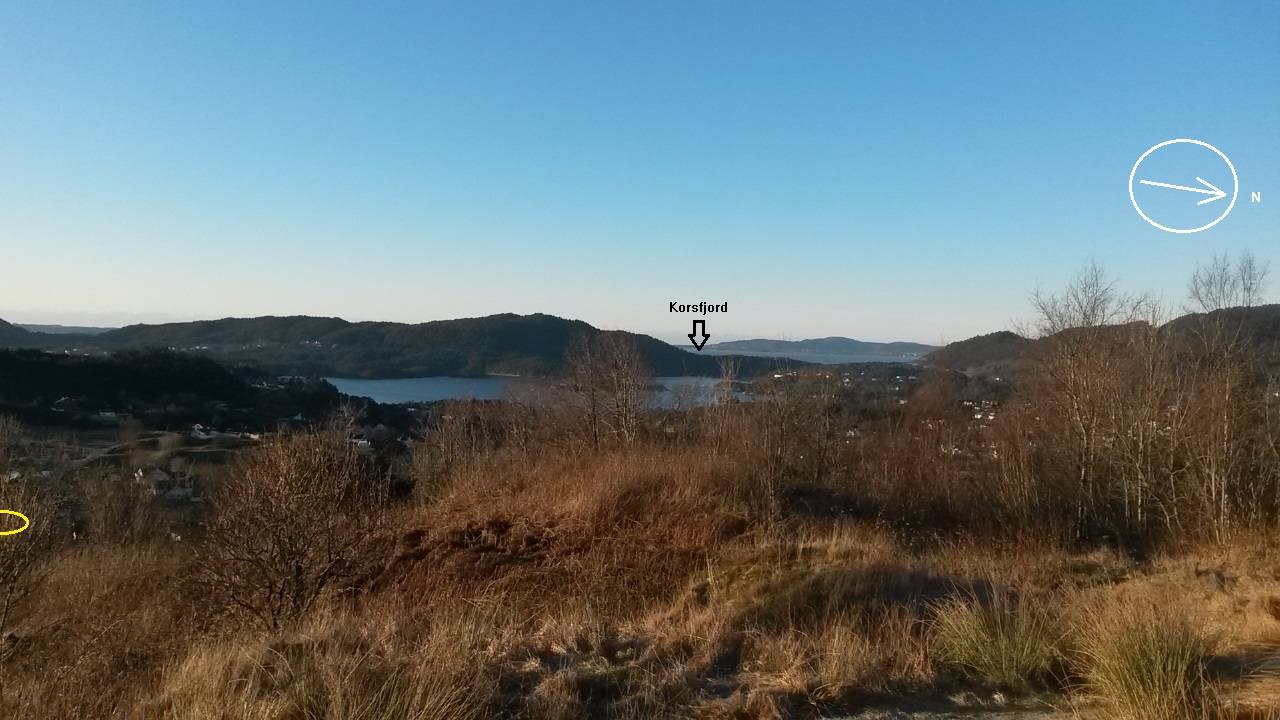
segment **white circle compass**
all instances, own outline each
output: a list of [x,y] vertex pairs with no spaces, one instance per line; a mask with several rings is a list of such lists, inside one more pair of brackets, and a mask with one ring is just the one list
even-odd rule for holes
[[[1205,230],[1217,224],[1229,214],[1234,207],[1238,194],[1239,184],[1236,170],[1228,157],[1215,147],[1207,143],[1191,139],[1176,139],[1160,143],[1146,151],[1135,164],[1131,172],[1129,182],[1129,192],[1131,201],[1141,217],[1156,228],[1172,233],[1187,234]],[[1154,220],[1143,210],[1134,194],[1134,184],[1139,172],[1139,168],[1147,158],[1160,149],[1178,144],[1189,144],[1206,148],[1216,154],[1230,170],[1233,183],[1230,202],[1222,213],[1210,222],[1194,228],[1183,228],[1166,226]],[[1200,185],[1178,184],[1146,178],[1140,179],[1138,184],[1208,196],[1194,203],[1198,205],[1206,205],[1226,197],[1227,193],[1198,176],[1195,179]]]

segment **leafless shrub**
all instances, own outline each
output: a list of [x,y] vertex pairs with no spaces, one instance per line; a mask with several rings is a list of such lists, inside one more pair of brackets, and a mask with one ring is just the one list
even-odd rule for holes
[[150,487],[137,483],[130,477],[122,478],[109,473],[84,471],[75,478],[77,507],[75,515],[77,533],[81,533],[89,541],[116,544],[126,544],[156,540],[166,534],[166,522]]
[[436,498],[450,482],[460,475],[475,469],[482,459],[506,447],[510,447],[521,453],[527,452],[532,426],[533,407],[518,403],[483,401],[444,401],[437,406],[427,427],[423,428],[423,439],[414,446],[411,457],[414,480],[414,493],[419,502],[427,503]]
[[705,413],[708,433],[711,439],[714,450],[719,453],[727,451],[730,437],[730,426],[734,413],[734,407],[737,403],[734,388],[740,372],[740,362],[736,356],[723,356],[719,358],[720,377],[716,387],[717,391],[716,401]]
[[5,636],[6,626],[12,609],[35,590],[58,536],[57,503],[48,491],[36,484],[41,481],[31,474],[31,465],[28,460],[29,439],[23,427],[14,420],[0,415],[0,509],[21,513],[27,521],[12,514],[0,515],[0,531],[10,532],[27,525],[24,531],[11,535],[0,536],[0,644]]
[[345,436],[331,432],[283,436],[249,453],[217,494],[202,560],[203,573],[216,591],[249,616],[274,629],[308,611],[328,589],[353,573],[357,547],[378,523],[386,498],[385,488],[357,455]]
[[[4,638],[7,623],[12,609],[34,591],[42,575],[46,563],[54,547],[57,536],[56,502],[45,493],[21,480],[10,481],[0,478],[0,508],[22,513],[29,521],[25,531],[12,535],[0,536],[0,642]],[[22,519],[7,514],[0,516],[0,531],[12,531],[22,526]]]
[[6,415],[0,415],[0,473],[7,474],[16,470],[28,459],[30,439],[25,430],[19,422]]

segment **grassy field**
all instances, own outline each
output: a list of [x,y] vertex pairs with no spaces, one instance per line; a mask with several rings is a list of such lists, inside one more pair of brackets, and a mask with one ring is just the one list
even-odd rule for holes
[[[748,451],[663,440],[587,453],[549,448],[532,455],[509,448],[479,452],[412,503],[363,498],[351,509],[336,501],[338,522],[355,522],[362,534],[334,547],[346,559],[317,590],[315,602],[266,614],[248,608],[271,579],[210,574],[209,561],[234,564],[238,555],[217,536],[177,541],[146,532],[64,542],[50,550],[29,595],[15,605],[5,628],[3,697],[9,716],[198,718],[819,717],[896,708],[934,711],[1023,708],[1135,718],[1207,717],[1266,705],[1280,640],[1280,590],[1271,535],[1241,532],[1230,539],[1159,550],[1139,560],[1116,548],[1083,548],[1052,533],[940,533],[861,514],[858,506],[813,508],[758,470],[769,462]],[[285,438],[254,452],[282,462],[335,468],[362,463],[337,438]],[[283,448],[301,443],[334,457],[307,460]],[[268,535],[235,536],[246,545]],[[294,511],[311,500],[294,495]],[[281,574],[297,569],[281,557]]]

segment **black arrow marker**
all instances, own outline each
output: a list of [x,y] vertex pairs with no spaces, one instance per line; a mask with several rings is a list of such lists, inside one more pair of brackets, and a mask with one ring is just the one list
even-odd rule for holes
[[[706,332],[704,320],[693,320],[693,332],[688,336],[696,349],[700,352],[702,350],[710,336]],[[701,331],[701,342],[698,341],[697,336]]]

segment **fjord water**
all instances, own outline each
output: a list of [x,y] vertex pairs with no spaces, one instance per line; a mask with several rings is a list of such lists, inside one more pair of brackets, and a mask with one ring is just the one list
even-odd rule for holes
[[[548,387],[547,382],[521,378],[489,376],[473,378],[443,377],[429,377],[394,379],[324,378],[344,394],[369,398],[380,403],[390,404],[439,401],[449,399],[469,399],[482,400],[507,399],[527,393],[536,393],[538,389]],[[654,382],[662,388],[657,392],[656,403],[662,407],[704,405],[713,402],[717,378],[701,377],[657,377]]]
[[465,399],[488,400],[508,398],[517,381],[515,378],[489,376],[472,378],[444,377],[431,377],[388,379],[324,378],[344,394],[371,399],[378,403],[391,404],[421,402],[430,402],[448,399]]

